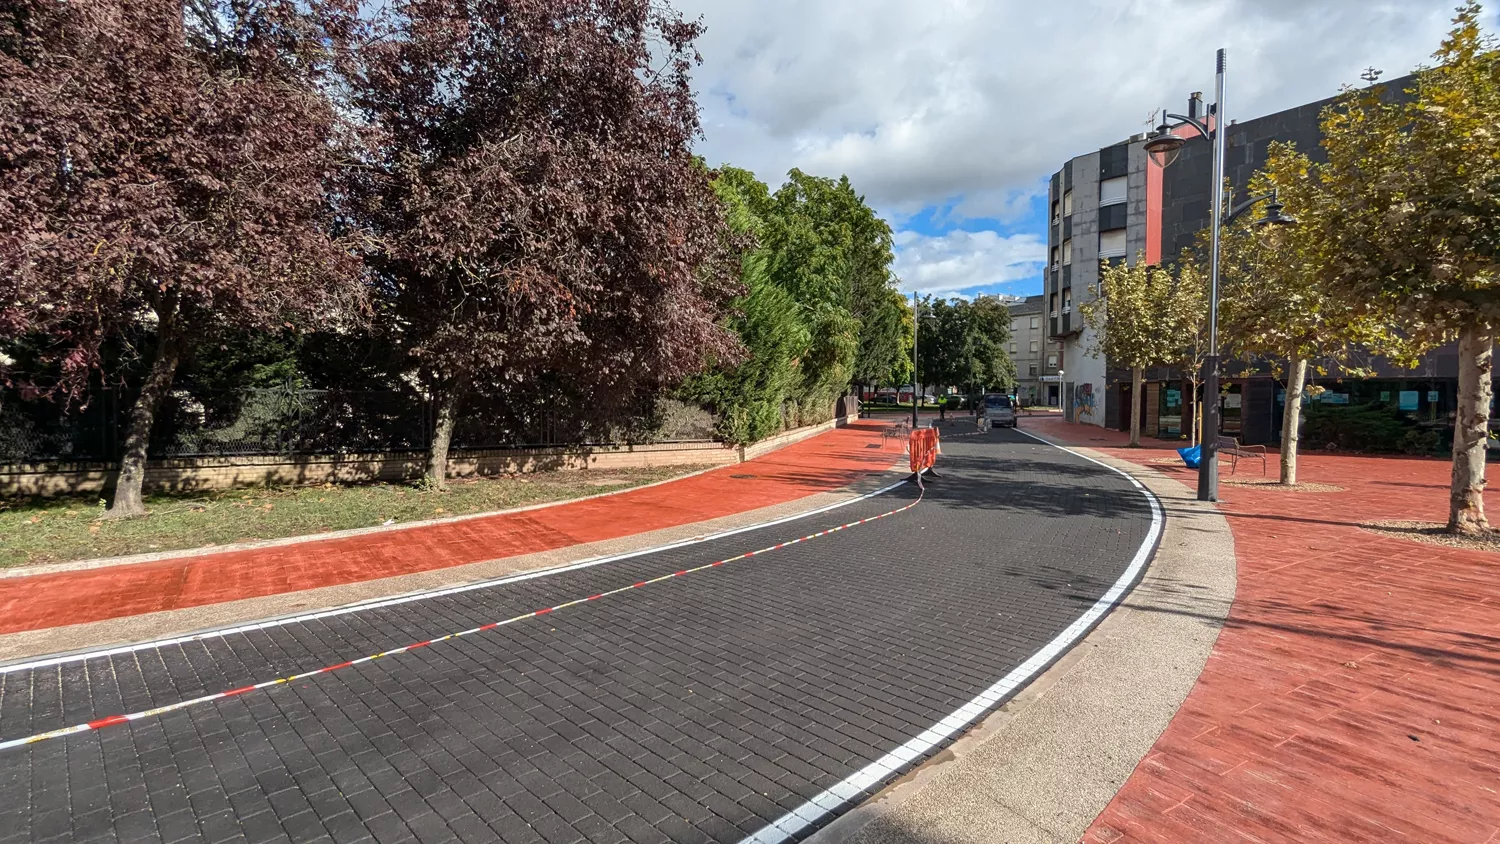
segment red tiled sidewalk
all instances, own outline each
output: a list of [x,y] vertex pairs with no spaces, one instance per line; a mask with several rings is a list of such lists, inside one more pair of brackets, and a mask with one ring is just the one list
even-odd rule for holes
[[[1327,841],[1500,842],[1500,554],[1458,550],[1382,536],[1357,528],[1359,521],[1387,518],[1445,521],[1449,464],[1442,460],[1312,454],[1300,459],[1299,480],[1343,486],[1344,493],[1299,493],[1221,486],[1222,510],[1234,533],[1239,582],[1230,617],[1194,690],[1163,735],[1084,837],[1083,841]],[[1169,444],[1147,439],[1150,450],[1126,449],[1127,436],[1049,418],[1022,425],[1067,443],[1090,447],[1195,482],[1189,470],[1152,462],[1173,455]]]
[[649,488],[515,513],[357,536],[85,570],[0,579],[0,634],[40,629],[285,593],[420,572],[615,538],[722,517],[843,487],[859,478],[885,470],[901,459],[900,444],[886,444],[880,435],[881,422],[861,422],[822,434],[747,462]]

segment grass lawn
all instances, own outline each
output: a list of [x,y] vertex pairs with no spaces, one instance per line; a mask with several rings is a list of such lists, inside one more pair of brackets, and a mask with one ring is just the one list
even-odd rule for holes
[[161,551],[196,548],[381,525],[392,519],[397,523],[484,512],[575,498],[637,486],[686,474],[704,467],[674,466],[650,469],[559,471],[451,482],[448,492],[434,492],[403,484],[261,488],[150,496],[146,500],[149,516],[127,520],[100,519],[104,506],[98,498],[0,500],[0,568]]

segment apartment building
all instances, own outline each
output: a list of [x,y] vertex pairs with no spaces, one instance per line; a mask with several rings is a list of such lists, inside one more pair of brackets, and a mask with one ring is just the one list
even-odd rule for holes
[[1011,337],[1008,351],[1017,371],[1017,396],[1026,404],[1039,406],[1058,406],[1060,391],[1055,379],[1060,357],[1060,344],[1050,337],[1045,314],[1045,294],[1029,296],[1008,306],[1011,317]]
[[[1068,161],[1050,180],[1050,212],[1045,290],[1049,339],[1062,342],[1062,391],[1070,420],[1127,430],[1133,413],[1140,413],[1147,436],[1178,436],[1192,428],[1191,391],[1181,372],[1165,367],[1147,370],[1143,396],[1132,396],[1129,374],[1092,353],[1098,344],[1081,319],[1077,305],[1094,294],[1101,261],[1171,261],[1210,224],[1211,147],[1187,125],[1175,130],[1192,138],[1171,166],[1164,169],[1148,161],[1142,134]],[[1324,391],[1301,400],[1329,404],[1381,403],[1426,424],[1440,427],[1456,407],[1456,353],[1451,346],[1432,351],[1411,371],[1373,357],[1362,361],[1375,377],[1347,378],[1330,365],[1330,374],[1317,379]],[[1249,180],[1266,162],[1272,142],[1292,142],[1315,159],[1321,159],[1319,117],[1329,98],[1252,119],[1230,123],[1226,130],[1226,174],[1236,203],[1246,199]],[[1279,437],[1285,391],[1270,362],[1225,360],[1222,377],[1220,433],[1251,443],[1273,442]],[[1413,79],[1405,77],[1388,82],[1386,95],[1397,99]],[[1195,96],[1188,113],[1211,122]]]
[[[1048,335],[1054,345],[1060,345],[1060,390],[1064,412],[1068,420],[1104,426],[1106,418],[1107,365],[1101,354],[1096,354],[1097,340],[1082,318],[1077,305],[1096,296],[1101,261],[1135,261],[1139,254],[1149,261],[1159,261],[1160,232],[1148,230],[1148,162],[1142,134],[1113,145],[1073,158],[1051,177],[1049,191],[1048,260],[1044,288]],[[1158,205],[1160,168],[1152,168],[1157,175]]]

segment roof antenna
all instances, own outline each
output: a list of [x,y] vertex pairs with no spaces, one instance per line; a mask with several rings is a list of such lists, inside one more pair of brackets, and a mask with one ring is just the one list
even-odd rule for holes
[[1373,85],[1384,72],[1371,66],[1363,71],[1360,78],[1366,81],[1368,85]]

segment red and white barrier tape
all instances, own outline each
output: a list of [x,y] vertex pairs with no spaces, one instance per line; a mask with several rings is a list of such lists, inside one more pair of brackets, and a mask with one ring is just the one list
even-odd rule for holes
[[25,737],[0,741],[0,751],[160,715],[194,706],[312,677],[466,636],[491,630],[607,597],[767,553],[895,515],[915,507],[923,499],[920,493],[917,498],[907,505],[880,514],[743,554],[643,581],[491,623],[375,654],[317,669],[132,713],[114,715]]

